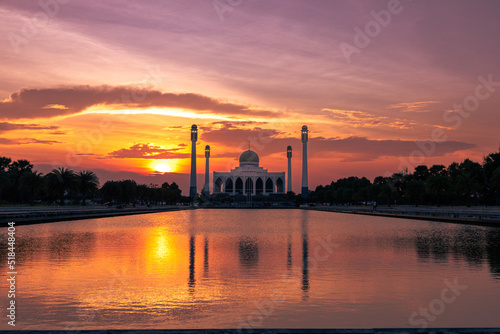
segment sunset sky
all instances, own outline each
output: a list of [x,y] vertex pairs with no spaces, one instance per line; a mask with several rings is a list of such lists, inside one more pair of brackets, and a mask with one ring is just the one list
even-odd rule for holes
[[293,190],[300,191],[301,157],[300,129],[305,123],[309,128],[309,188],[344,177],[389,175],[405,167],[411,170],[418,164],[447,164],[469,158],[481,162],[484,155],[498,150],[500,115],[500,2],[495,0],[308,1],[290,0],[107,1],[45,0],[38,1],[7,0],[0,2],[0,156],[30,160],[37,170],[46,173],[56,167],[65,166],[76,170],[93,169],[101,180],[132,178],[141,183],[177,182],[186,196],[188,191],[190,144],[189,129],[193,123],[199,126],[198,157],[199,191],[203,184],[205,144],[211,146],[211,171],[225,171],[236,166],[239,155],[250,146],[260,157],[260,165],[274,172],[286,171],[286,146],[293,146]]

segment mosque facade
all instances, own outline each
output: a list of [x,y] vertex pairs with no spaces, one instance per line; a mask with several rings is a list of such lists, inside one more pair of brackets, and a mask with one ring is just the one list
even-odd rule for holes
[[[232,169],[228,172],[213,172],[213,188],[212,195],[222,194],[235,195],[239,194],[251,196],[256,195],[284,194],[288,191],[292,191],[291,170],[292,147],[288,146],[286,151],[288,160],[288,177],[287,188],[285,191],[285,183],[286,177],[285,172],[270,172],[259,165],[259,156],[253,151],[249,149],[241,154],[239,160],[239,166]],[[191,139],[192,143],[191,158],[190,196],[193,200],[198,196],[197,192],[196,173],[196,144],[198,137],[198,129],[196,125],[192,125],[191,130]],[[304,198],[308,198],[308,178],[307,157],[308,127],[304,125],[301,131],[301,140],[303,144],[302,161],[302,184],[301,193]],[[209,172],[210,146],[206,144],[205,151],[206,164],[205,173],[205,181],[202,192],[206,196],[210,196],[209,185]]]
[[232,169],[228,172],[213,172],[213,195],[222,194],[237,195],[235,194],[250,195],[285,194],[285,172],[270,172],[259,165],[259,156],[253,150],[247,150],[240,155],[239,162],[239,166]]

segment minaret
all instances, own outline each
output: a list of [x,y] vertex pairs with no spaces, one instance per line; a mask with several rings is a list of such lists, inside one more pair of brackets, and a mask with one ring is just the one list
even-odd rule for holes
[[308,129],[306,125],[305,124],[302,128],[301,134],[301,138],[303,145],[302,167],[302,189],[301,191],[303,199],[308,197],[308,175],[307,154],[308,130]]
[[289,145],[287,148],[288,167],[288,172],[287,189],[287,193],[292,191],[292,186],[291,167],[292,149],[291,145],[290,147]]
[[205,176],[205,180],[204,189],[203,191],[206,197],[207,196],[209,195],[209,164],[210,150],[210,146],[208,145],[206,145],[205,150],[206,165]]
[[191,170],[190,187],[190,191],[189,196],[193,199],[196,197],[197,193],[196,167],[196,142],[198,138],[198,133],[197,126],[192,124],[191,131],[192,150],[191,157]]

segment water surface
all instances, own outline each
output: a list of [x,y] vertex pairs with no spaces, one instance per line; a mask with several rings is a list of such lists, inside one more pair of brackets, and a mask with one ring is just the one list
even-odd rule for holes
[[[17,227],[17,329],[239,328],[243,327],[288,328],[333,328],[420,327],[424,322],[430,327],[500,327],[500,230],[493,228],[379,217],[299,210],[219,210],[199,209],[188,211],[95,219]],[[5,282],[8,269],[3,260],[0,278]],[[2,237],[2,258],[6,258],[6,238]],[[459,285],[454,291],[444,289],[450,285]],[[11,328],[3,320],[0,329]],[[427,317],[418,313],[427,310]],[[7,230],[2,227],[1,232],[6,236]]]

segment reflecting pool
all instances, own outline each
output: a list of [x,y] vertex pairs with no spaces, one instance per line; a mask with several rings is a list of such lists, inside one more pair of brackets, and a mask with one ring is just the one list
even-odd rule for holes
[[[182,211],[54,223],[16,227],[17,287],[16,297],[17,315],[16,329],[55,329],[222,328],[305,328],[442,327],[500,327],[500,229],[443,223],[304,210],[254,209],[199,209]],[[6,282],[8,269],[6,261],[2,261],[1,280]],[[2,258],[7,259],[7,239],[2,237]],[[3,320],[0,329],[12,329]],[[2,227],[1,231],[5,237],[8,229]]]

